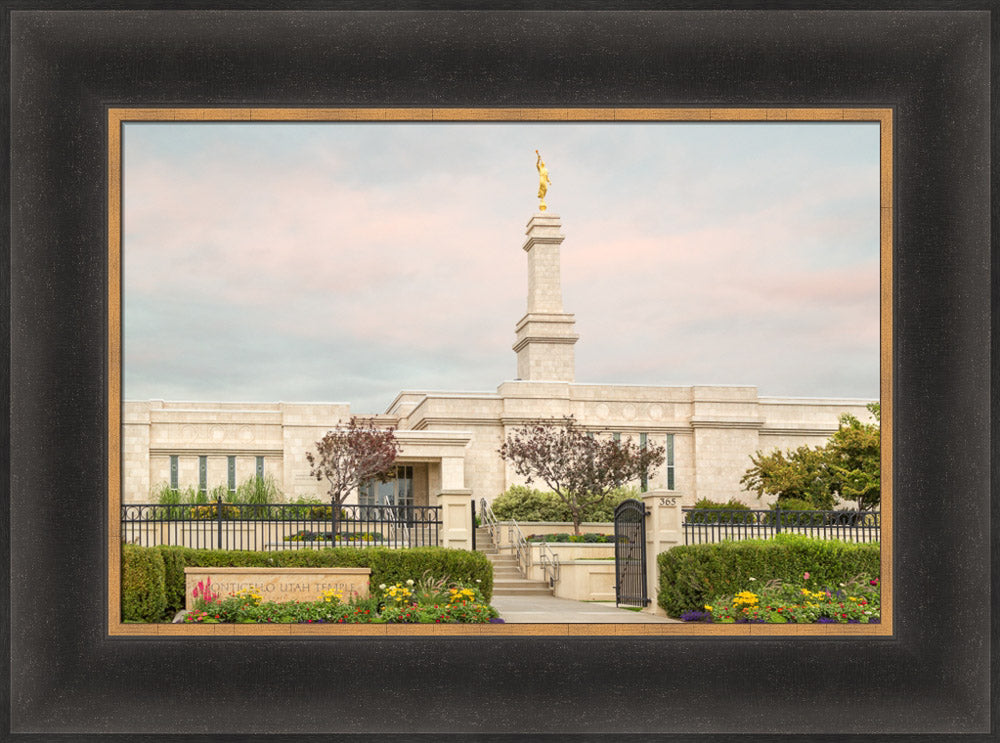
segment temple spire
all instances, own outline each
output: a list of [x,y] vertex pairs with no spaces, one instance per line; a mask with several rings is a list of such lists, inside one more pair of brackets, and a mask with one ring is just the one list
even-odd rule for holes
[[[564,381],[571,382],[575,380],[575,355],[573,347],[579,337],[574,331],[575,322],[573,314],[565,313],[563,309],[561,286],[560,247],[565,237],[560,231],[561,226],[559,215],[540,213],[534,215],[528,223],[526,233],[528,237],[523,246],[528,258],[528,283],[527,312],[516,325],[517,340],[513,347],[517,355],[518,378],[524,380]],[[540,198],[544,194],[540,186]]]

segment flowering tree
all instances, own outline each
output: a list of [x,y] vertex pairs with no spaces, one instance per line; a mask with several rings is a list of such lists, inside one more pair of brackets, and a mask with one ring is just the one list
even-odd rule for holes
[[508,435],[499,451],[501,458],[511,464],[517,474],[525,477],[528,485],[538,478],[568,506],[572,516],[575,534],[579,535],[583,511],[587,507],[601,502],[615,489],[649,474],[664,462],[665,448],[655,444],[642,447],[630,440],[619,441],[591,436],[578,427],[571,415],[561,421],[541,421],[518,428]]
[[316,453],[307,452],[306,456],[311,468],[310,475],[321,481],[325,478],[329,484],[328,494],[335,509],[339,508],[349,494],[364,482],[374,479],[384,481],[391,479],[394,469],[394,463],[400,448],[394,434],[394,428],[379,428],[370,420],[362,421],[353,416],[348,424],[329,431],[316,444]]

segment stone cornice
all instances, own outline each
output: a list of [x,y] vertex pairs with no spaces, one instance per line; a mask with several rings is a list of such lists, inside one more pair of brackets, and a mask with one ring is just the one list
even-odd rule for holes
[[549,312],[528,312],[516,323],[515,332],[518,332],[530,323],[534,323],[556,325],[575,325],[575,314],[562,312],[561,313]]
[[497,425],[498,421],[496,417],[471,418],[471,417],[428,417],[420,419],[414,427],[405,431],[413,431],[422,432],[436,425],[491,426]]
[[855,398],[806,397],[758,397],[758,403],[762,405],[807,405],[852,406],[863,407],[878,400]]
[[837,431],[837,427],[786,428],[776,427],[762,427],[759,431],[760,435],[783,436],[830,436]]
[[546,244],[559,246],[565,240],[564,236],[553,237],[537,236],[532,236],[527,239],[522,247],[525,252],[529,252],[535,245],[542,245]]
[[[651,422],[647,423],[637,422],[610,425],[604,424],[589,424],[577,420],[578,427],[586,431],[592,431],[599,434],[616,432],[627,433],[665,434],[669,433],[680,434],[690,433],[691,429],[687,425],[674,423],[668,424]],[[562,417],[548,418],[533,416],[508,416],[500,417],[499,423],[504,426],[520,426],[545,421],[560,421]],[[493,423],[498,422],[494,419]]]
[[530,344],[534,343],[548,345],[555,345],[559,344],[570,345],[574,345],[579,339],[578,333],[571,336],[527,336],[521,339],[516,343],[512,347],[515,352],[518,352]]
[[439,445],[452,446],[464,448],[472,441],[472,433],[468,431],[449,431],[414,429],[396,430],[395,435],[401,445]]
[[284,449],[264,448],[255,447],[251,441],[244,445],[222,446],[215,444],[211,446],[202,446],[194,442],[187,442],[170,446],[155,445],[149,448],[150,455],[206,455],[267,456],[284,457]]
[[726,418],[704,417],[696,418],[692,417],[689,421],[691,428],[712,428],[735,429],[759,429],[763,427],[764,423],[763,419],[750,420],[743,418]]

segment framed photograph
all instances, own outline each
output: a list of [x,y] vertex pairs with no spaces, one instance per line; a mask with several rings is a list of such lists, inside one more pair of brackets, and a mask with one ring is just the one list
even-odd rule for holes
[[[211,612],[164,624],[182,605],[146,609],[139,565],[155,546],[253,550],[256,565],[190,577],[224,588],[232,575],[249,592],[276,551],[292,551],[312,566],[316,546],[448,547],[492,556],[494,576],[475,578],[501,616],[491,624],[382,624],[345,627],[329,613],[280,627],[292,634],[541,634],[892,634],[891,448],[883,447],[881,489],[852,510],[825,493],[803,513],[779,517],[745,493],[751,509],[710,524],[694,505],[730,501],[757,451],[826,445],[843,414],[855,416],[855,435],[876,427],[868,407],[891,396],[892,119],[889,109],[114,109],[109,110],[109,265],[122,267],[109,284],[111,358],[121,358],[123,392],[109,395],[109,441],[124,454],[109,478],[109,632],[114,635],[253,634],[279,631],[268,624],[211,623]],[[714,593],[679,610],[661,594],[655,556],[679,545],[783,533],[875,543],[857,548],[874,562],[858,596],[828,596],[824,622],[777,623],[787,608],[746,607],[737,623],[700,626],[676,621],[708,604]],[[659,449],[661,463],[605,499],[605,524],[542,523],[498,521],[491,505],[520,497],[524,482],[497,450],[524,426],[567,414],[592,437]],[[334,510],[307,457],[314,442],[355,415],[392,430],[399,447],[391,480],[343,493]],[[628,560],[612,540],[626,525],[611,523],[614,499],[630,499],[646,513],[633,540],[647,558]],[[567,184],[566,211],[555,212],[548,166],[531,143],[543,143]],[[818,562],[801,567],[812,600],[825,591]],[[588,542],[536,542],[535,530],[553,530]],[[263,595],[295,583],[284,561]],[[179,602],[184,575],[170,567],[166,593]],[[503,230],[520,202],[529,227]],[[822,612],[814,600],[790,603],[788,611]],[[740,589],[772,579],[762,564]],[[577,237],[562,258],[563,222]],[[880,472],[877,432],[870,456],[874,477]],[[702,384],[663,384],[703,374]],[[891,405],[886,403],[880,425],[891,428]],[[724,383],[759,376],[760,386]],[[251,490],[269,484],[269,503]],[[614,609],[630,602],[639,614]]]
[[[990,604],[981,597],[990,584],[989,315],[989,12],[722,11],[70,11],[11,9],[11,372],[10,549],[11,737],[42,733],[371,738],[425,734],[464,740],[728,737],[739,734],[991,735]],[[235,499],[242,476],[273,479],[308,510],[323,493],[300,452],[338,420],[375,413],[397,428],[402,450],[391,485],[333,504],[328,540],[418,540],[431,528],[437,545],[470,548],[489,503],[477,494],[505,478],[478,448],[545,408],[578,415],[594,431],[664,448],[664,465],[643,488],[655,528],[640,540],[659,549],[682,538],[681,508],[713,493],[711,477],[688,447],[690,430],[753,429],[755,441],[797,446],[819,401],[756,394],[752,424],[733,417],[751,387],[697,374],[702,332],[680,339],[674,354],[692,406],[649,396],[670,374],[643,376],[635,355],[595,364],[599,351],[566,355],[585,334],[579,319],[617,316],[562,304],[566,276],[587,276],[558,254],[573,195],[586,204],[585,168],[527,149],[524,199],[505,186],[510,163],[486,165],[490,147],[507,136],[552,142],[555,153],[623,153],[631,164],[590,171],[605,188],[606,220],[592,206],[578,216],[593,263],[587,294],[627,295],[586,241],[636,243],[636,221],[695,218],[663,204],[664,190],[637,198],[623,180],[662,185],[664,162],[634,142],[675,126],[686,136],[673,153],[688,169],[669,192],[727,193],[696,152],[724,146],[703,132],[740,126],[720,160],[759,202],[782,173],[796,172],[803,186],[772,198],[816,265],[796,291],[775,288],[807,338],[756,358],[748,349],[777,343],[761,331],[732,344],[747,371],[785,364],[785,381],[808,376],[798,357],[828,355],[827,380],[874,374],[875,389],[832,394],[882,404],[882,623],[842,625],[709,624],[601,619],[451,625],[138,624],[122,620],[122,546],[169,530],[146,516],[125,516],[159,485],[203,494],[183,511],[186,538],[234,539],[243,513],[264,507]],[[855,218],[828,223],[860,230],[875,254],[852,258],[821,226],[825,213],[796,205],[827,188]],[[764,234],[741,255],[745,282],[763,290],[753,262],[788,261],[796,235],[772,235]],[[680,254],[652,240],[648,253],[617,250],[640,294],[635,310],[659,299],[635,264]],[[496,261],[500,214],[528,236],[513,272]],[[322,401],[323,365],[338,384],[360,377],[349,405]],[[592,603],[622,575],[586,559]],[[476,304],[500,307],[516,292],[518,310],[495,331]],[[644,341],[598,324],[593,333],[613,352]],[[510,380],[485,392],[475,373],[508,363]],[[266,542],[322,538],[324,527],[267,533]],[[867,321],[824,311],[825,303],[870,309]],[[851,305],[859,264],[875,272]],[[729,217],[722,207],[712,225],[725,238]],[[331,229],[341,244],[314,249]],[[628,149],[606,141],[627,129]],[[763,325],[743,303],[747,328]]]

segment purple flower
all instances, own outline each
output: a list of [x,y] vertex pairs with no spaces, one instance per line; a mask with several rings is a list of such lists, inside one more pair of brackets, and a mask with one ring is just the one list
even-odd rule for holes
[[880,624],[880,618],[871,618],[868,623],[871,624]]
[[505,620],[501,618],[491,618],[488,623],[505,623]]
[[712,616],[710,612],[695,610],[690,610],[681,614],[680,619],[687,622],[697,621],[712,622]]
[[816,623],[836,623],[836,620],[826,617],[821,617],[816,620]]
[[860,619],[849,619],[848,618],[847,623],[856,623],[854,624],[860,623]]

